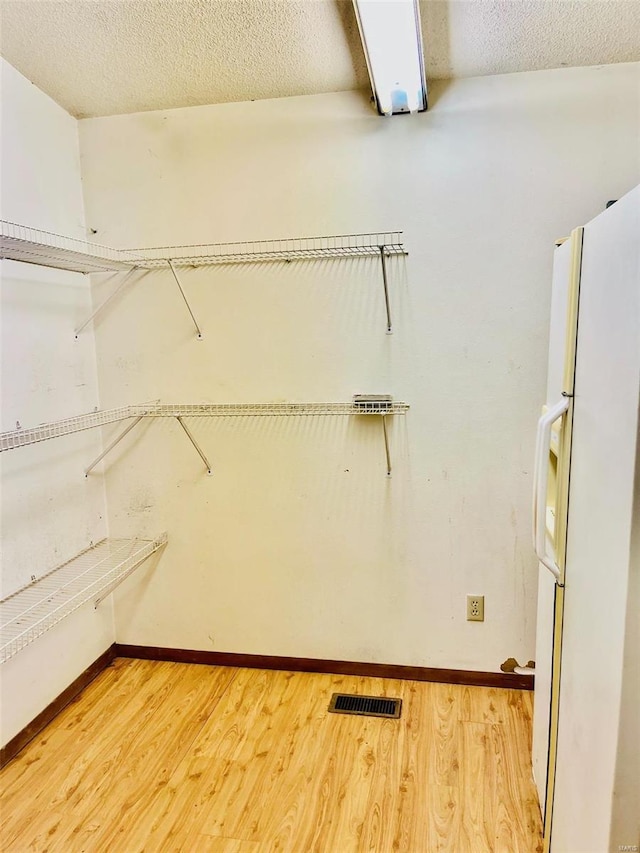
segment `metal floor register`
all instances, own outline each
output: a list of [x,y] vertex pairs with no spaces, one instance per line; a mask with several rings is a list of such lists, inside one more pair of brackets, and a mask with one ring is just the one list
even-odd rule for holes
[[332,696],[328,711],[332,713],[352,714],[390,718],[399,718],[401,714],[402,700],[383,697],[375,697],[336,693]]

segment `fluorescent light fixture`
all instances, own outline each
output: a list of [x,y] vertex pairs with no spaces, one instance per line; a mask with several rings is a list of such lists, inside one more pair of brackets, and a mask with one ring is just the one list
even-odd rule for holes
[[385,115],[423,111],[427,109],[427,92],[418,0],[353,0],[374,95],[379,113]]

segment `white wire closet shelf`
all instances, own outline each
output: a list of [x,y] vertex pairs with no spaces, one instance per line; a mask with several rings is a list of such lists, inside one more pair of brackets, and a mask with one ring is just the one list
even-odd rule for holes
[[175,266],[202,266],[226,263],[247,263],[259,261],[318,259],[335,257],[378,256],[382,248],[387,255],[406,255],[401,231],[268,240],[142,248],[125,250],[106,247],[95,243],[0,220],[1,229],[0,258],[8,259],[84,273],[126,270],[133,268],[150,269],[168,266],[170,261]]
[[125,250],[112,248],[80,239],[72,238],[18,224],[0,220],[0,258],[83,273],[95,273],[113,271],[126,273],[116,290],[76,329],[76,337],[109,303],[125,286],[134,272],[161,269],[170,270],[191,318],[199,340],[203,337],[201,328],[192,308],[178,273],[180,267],[199,267],[219,264],[303,260],[319,260],[328,258],[369,256],[379,258],[384,289],[387,332],[391,334],[392,324],[388,284],[387,258],[392,255],[404,255],[403,234],[399,231],[270,240],[156,247]]
[[0,601],[0,663],[5,662],[80,607],[90,601],[96,606],[152,554],[167,543],[167,534],[165,533],[153,540],[131,539],[105,539]]
[[54,233],[0,220],[0,258],[83,273],[115,271],[126,271],[136,265],[136,257],[131,253],[114,249],[79,239],[66,237]]
[[132,420],[125,428],[85,470],[85,476],[144,418],[175,418],[178,422],[211,474],[211,465],[183,418],[235,417],[334,416],[379,416],[382,421],[387,461],[387,474],[391,472],[386,416],[404,415],[410,407],[406,402],[394,401],[390,395],[355,395],[351,402],[297,402],[202,404],[165,404],[157,402],[122,407],[94,412],[25,429],[21,428],[0,433],[0,453],[92,428],[120,421]]
[[0,433],[0,452],[14,449],[100,426],[132,418],[181,417],[300,416],[381,415],[394,415],[405,414],[409,407],[408,403],[385,400],[381,402],[369,401],[359,404],[355,402],[302,403],[178,404],[153,403],[127,406],[94,412],[54,422],[44,423],[39,426]]
[[127,419],[132,416],[130,411],[135,407],[125,406],[108,410],[97,411],[69,418],[54,422],[44,423],[32,428],[26,429],[18,428],[14,430],[0,433],[0,452],[9,450],[97,427]]

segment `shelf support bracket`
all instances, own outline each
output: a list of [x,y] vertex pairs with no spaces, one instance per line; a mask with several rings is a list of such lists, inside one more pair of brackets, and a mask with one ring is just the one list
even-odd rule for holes
[[387,476],[391,476],[392,467],[391,464],[390,452],[388,434],[386,420],[386,416],[382,415],[381,420],[382,418],[383,433],[385,448],[386,459],[387,469]]
[[118,444],[140,421],[145,415],[140,415],[135,418],[133,422],[128,425],[107,447],[85,470],[85,477],[87,477],[93,468]]
[[[149,554],[143,556],[132,565],[131,565],[127,571],[113,581],[100,593],[99,597],[94,600],[94,609],[98,608],[99,604],[103,601],[147,559],[151,555]],[[164,547],[166,544],[166,537],[165,540],[160,547]]]
[[[127,271],[118,286],[91,314],[75,331],[75,338],[77,339],[86,326],[98,316],[103,310],[121,291],[130,280],[133,275],[140,268],[134,267]],[[143,274],[147,272],[147,270],[143,270]]]
[[382,272],[384,290],[386,314],[387,318],[387,334],[392,334],[392,326],[388,285],[386,262],[385,246],[381,245],[379,248]]
[[172,261],[170,258],[167,261],[182,297],[188,310],[196,330],[198,339],[202,340],[203,337],[202,332],[191,307],[188,301],[185,293]]
[[203,461],[207,469],[207,473],[211,476],[212,472],[211,466],[207,458],[192,434],[184,422],[182,416],[177,416],[176,418],[182,428]]

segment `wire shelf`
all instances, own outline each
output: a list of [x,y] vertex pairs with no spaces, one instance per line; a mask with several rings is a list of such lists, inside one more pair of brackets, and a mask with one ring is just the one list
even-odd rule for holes
[[403,243],[402,231],[363,234],[341,235],[260,241],[149,248],[135,251],[140,257],[138,265],[147,268],[166,266],[170,259],[175,266],[198,266],[231,263],[246,263],[264,261],[319,259],[336,257],[379,256],[382,247],[387,255],[406,255]]
[[119,421],[131,417],[129,405],[123,407],[100,411],[73,417],[55,422],[45,423],[33,428],[25,429],[19,428],[15,430],[0,433],[0,452],[48,440],[54,438]]
[[90,413],[25,429],[20,429],[0,433],[0,452],[9,450],[85,430],[132,418],[165,417],[181,417],[296,416],[392,415],[404,415],[409,408],[407,403],[384,399],[377,401],[353,402],[303,403],[187,404],[167,404],[153,403],[127,406]]
[[358,404],[351,402],[252,403],[240,404],[153,404],[138,408],[132,406],[134,416],[163,417],[209,417],[268,416],[272,417],[285,416],[333,416],[356,415],[383,415],[404,414],[409,408],[408,403],[385,401],[378,402],[370,401]]
[[127,539],[105,539],[70,560],[0,601],[0,664],[9,659],[67,616],[89,601],[93,601],[96,605],[108,595],[150,555],[167,543],[166,533],[153,540]]
[[133,254],[86,241],[67,237],[0,220],[0,258],[83,273],[127,270],[137,265]]
[[364,256],[379,256],[382,248],[386,255],[405,255],[401,231],[315,237],[262,241],[163,247],[126,250],[115,249],[1,220],[0,258],[8,259],[84,273],[139,269],[168,268],[170,260],[174,266],[204,266],[217,264]]

